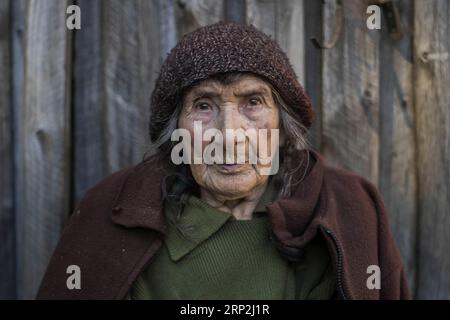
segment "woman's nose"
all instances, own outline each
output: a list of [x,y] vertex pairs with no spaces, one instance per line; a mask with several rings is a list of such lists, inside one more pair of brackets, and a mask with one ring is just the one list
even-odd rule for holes
[[233,163],[237,161],[242,161],[238,163],[245,163],[246,143],[245,133],[243,137],[243,124],[244,122],[238,108],[238,106],[234,105],[228,105],[222,109],[221,115],[220,126],[219,130],[221,130],[222,134],[223,141],[224,155],[227,163]]
[[223,106],[221,114],[220,128],[217,129],[220,129],[224,134],[227,129],[233,129],[233,130],[237,129],[242,128],[242,121],[241,121],[237,106],[233,104],[229,103],[229,104]]

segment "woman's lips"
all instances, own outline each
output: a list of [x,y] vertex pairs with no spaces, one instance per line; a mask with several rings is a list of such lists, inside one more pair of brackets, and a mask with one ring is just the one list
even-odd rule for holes
[[220,171],[229,173],[233,173],[239,171],[243,166],[244,168],[245,164],[217,164],[215,165],[219,170]]
[[224,164],[220,165],[223,166],[221,167],[227,170],[232,170],[237,168],[243,165],[241,164]]

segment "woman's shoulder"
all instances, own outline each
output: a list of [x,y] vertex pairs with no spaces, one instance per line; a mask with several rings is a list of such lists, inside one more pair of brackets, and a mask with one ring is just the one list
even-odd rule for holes
[[367,178],[349,169],[337,166],[327,164],[323,164],[323,179],[328,191],[344,196],[346,195],[353,198],[357,195],[364,194],[369,196],[372,198],[382,198],[374,182],[371,181]]
[[121,169],[106,176],[102,178],[87,190],[78,202],[77,207],[94,202],[98,204],[103,203],[108,203],[112,202],[115,196],[119,191],[121,187],[132,172],[136,169],[136,165]]
[[131,186],[136,188],[142,185],[146,181],[144,180],[156,181],[157,177],[166,171],[164,166],[159,159],[151,158],[137,164],[131,165],[114,172],[102,178],[94,185],[86,191],[79,203],[85,203],[100,198],[112,202],[125,187],[129,188]]

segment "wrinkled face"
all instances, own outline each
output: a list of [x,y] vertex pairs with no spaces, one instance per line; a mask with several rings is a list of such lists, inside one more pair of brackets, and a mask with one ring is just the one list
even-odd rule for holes
[[[226,143],[226,129],[254,129],[257,133],[261,129],[267,129],[267,135],[258,136],[258,139],[267,139],[268,153],[271,154],[271,129],[279,129],[279,111],[273,99],[269,85],[262,79],[250,74],[244,74],[235,81],[229,84],[223,84],[217,80],[211,79],[204,80],[187,91],[183,99],[183,106],[177,127],[187,129],[194,138],[194,123],[200,121],[202,126],[202,133],[211,128],[219,130],[223,133],[225,147]],[[232,200],[243,198],[250,194],[266,183],[269,176],[261,173],[261,169],[264,164],[253,164],[249,163],[237,164],[237,157],[232,164],[203,164],[190,164],[191,171],[194,178],[199,185],[214,195],[223,199]],[[250,149],[248,140],[231,139],[237,155],[238,145],[244,143],[246,152]],[[203,141],[202,146],[203,150],[208,145],[209,141]]]

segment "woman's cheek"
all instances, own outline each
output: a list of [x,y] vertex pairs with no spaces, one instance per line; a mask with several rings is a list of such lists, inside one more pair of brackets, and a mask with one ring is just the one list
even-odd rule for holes
[[[199,120],[194,120],[196,121],[200,121],[201,123],[201,131],[196,131],[194,121],[184,128],[187,129],[189,133],[191,138],[191,142],[192,150],[194,150],[195,145],[196,141],[201,141],[202,152],[206,147],[207,145],[211,143],[211,141],[204,141],[203,137],[205,136],[205,131],[211,128],[214,128],[214,124],[211,122],[203,122]],[[200,132],[201,136],[200,137],[196,137],[197,132]]]
[[247,116],[250,126],[256,129],[269,129],[278,128],[279,118],[278,113],[273,111],[274,110],[263,109],[263,110],[249,114]]

